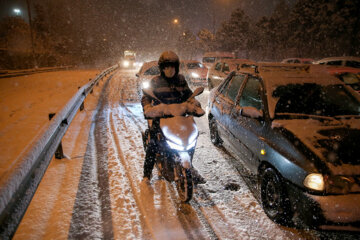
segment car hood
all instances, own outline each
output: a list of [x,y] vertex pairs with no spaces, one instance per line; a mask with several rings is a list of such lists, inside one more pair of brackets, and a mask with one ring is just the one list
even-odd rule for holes
[[195,73],[200,74],[198,75],[202,78],[206,78],[206,77],[208,70],[204,68],[197,68],[195,69],[188,69],[187,72],[190,73],[194,72]]
[[304,147],[302,150],[305,155],[313,154],[317,157],[312,161],[321,161],[321,163],[316,165],[326,166],[328,168],[324,171],[336,175],[360,175],[360,146],[359,142],[360,136],[360,119],[353,118],[338,120],[330,118],[326,120],[322,119],[303,119],[281,120],[274,120],[272,124],[272,128],[281,128],[283,133],[286,133],[287,137],[291,136],[292,140],[296,139],[301,142]]

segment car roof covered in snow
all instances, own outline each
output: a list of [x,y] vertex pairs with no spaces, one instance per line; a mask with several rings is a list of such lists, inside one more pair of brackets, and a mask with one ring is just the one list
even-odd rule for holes
[[218,52],[208,52],[204,53],[203,57],[226,57],[235,58],[235,54],[234,54],[230,52],[220,52],[216,51]]
[[[278,98],[273,97],[272,94],[275,89],[280,86],[290,84],[296,84],[315,83],[321,85],[345,85],[342,81],[333,76],[329,74],[325,66],[319,65],[297,64],[269,63],[259,63],[257,69],[253,70],[254,74],[260,76],[263,80],[265,87],[269,108],[269,113],[271,118],[274,118],[274,114],[275,108]],[[244,72],[251,73],[253,72],[245,71]]]

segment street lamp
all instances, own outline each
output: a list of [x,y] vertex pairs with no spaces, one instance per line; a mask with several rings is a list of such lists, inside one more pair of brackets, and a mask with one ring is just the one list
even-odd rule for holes
[[179,22],[180,21],[176,18],[172,20],[174,21],[173,22],[174,24],[178,24]]
[[13,8],[13,12],[16,14],[14,15],[21,15],[21,10],[19,8],[15,8],[14,10]]

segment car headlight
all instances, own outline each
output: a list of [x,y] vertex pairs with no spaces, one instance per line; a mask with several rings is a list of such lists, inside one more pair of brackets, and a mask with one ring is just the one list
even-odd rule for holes
[[144,89],[146,89],[150,87],[150,83],[148,82],[143,82],[142,85]]
[[129,61],[123,61],[123,66],[125,67],[129,67],[130,64]]
[[191,73],[191,74],[193,78],[199,78],[199,74],[198,74],[194,72]]
[[319,191],[323,191],[325,187],[323,175],[318,173],[312,173],[308,175],[307,175],[303,183],[305,187],[310,188],[308,189]]

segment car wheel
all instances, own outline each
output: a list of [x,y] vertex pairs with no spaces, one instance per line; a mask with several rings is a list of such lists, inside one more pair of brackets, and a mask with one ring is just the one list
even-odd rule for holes
[[260,177],[261,193],[261,199],[264,211],[270,219],[277,223],[285,225],[290,225],[293,214],[291,210],[288,196],[281,176],[272,168],[266,168],[262,173]]
[[211,118],[213,119],[209,120],[210,137],[211,142],[216,146],[220,146],[222,142],[222,141],[219,135],[217,125],[215,119]]

